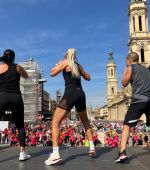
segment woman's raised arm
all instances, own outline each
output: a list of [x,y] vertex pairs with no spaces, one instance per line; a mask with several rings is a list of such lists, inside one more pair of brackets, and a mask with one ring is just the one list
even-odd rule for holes
[[82,76],[85,80],[90,81],[91,80],[90,75],[90,74],[85,71],[81,65],[79,65],[79,69]]
[[28,74],[24,69],[24,68],[19,65],[17,65],[17,72],[24,78],[28,78]]
[[50,76],[53,77],[57,75],[67,67],[68,65],[67,61],[65,59],[63,60],[58,63],[51,69]]

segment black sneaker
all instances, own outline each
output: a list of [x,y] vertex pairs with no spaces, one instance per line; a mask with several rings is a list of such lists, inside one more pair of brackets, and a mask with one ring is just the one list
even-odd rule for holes
[[129,158],[127,156],[125,149],[123,152],[119,152],[118,156],[115,160],[115,163],[122,163]]

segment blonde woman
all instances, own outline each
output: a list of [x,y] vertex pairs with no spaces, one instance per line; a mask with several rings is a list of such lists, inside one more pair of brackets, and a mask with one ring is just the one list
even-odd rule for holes
[[86,131],[87,136],[90,143],[90,148],[89,155],[93,157],[96,155],[95,148],[93,141],[93,139],[92,130],[87,116],[86,105],[86,97],[81,85],[81,75],[85,80],[90,81],[90,75],[86,72],[84,70],[81,65],[80,66],[77,62],[76,53],[75,49],[69,49],[65,54],[64,59],[54,66],[51,71],[50,75],[53,77],[57,75],[61,72],[63,72],[63,76],[65,81],[65,90],[64,95],[57,108],[54,115],[52,123],[52,136],[53,148],[53,152],[45,162],[46,165],[52,165],[57,163],[61,161],[62,160],[59,153],[59,126],[62,121],[65,117],[66,115],[72,108],[74,106],[79,114],[82,122]]

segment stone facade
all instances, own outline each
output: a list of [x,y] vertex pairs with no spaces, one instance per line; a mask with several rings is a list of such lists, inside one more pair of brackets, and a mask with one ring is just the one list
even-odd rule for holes
[[[129,50],[129,52],[135,52],[139,54],[140,58],[140,63],[146,66],[150,66],[150,55],[149,57],[150,51],[150,34],[148,30],[148,19],[147,8],[147,4],[146,0],[131,0],[129,4],[129,12],[128,10],[129,21],[130,35],[128,44]],[[107,67],[107,103],[104,107],[100,108],[100,115],[102,116],[107,115],[108,117],[107,118],[108,120],[123,121],[126,113],[130,105],[131,100],[132,96],[132,90],[130,84],[128,87],[124,88],[122,86],[121,90],[117,90],[117,85],[116,66],[113,58],[113,54],[111,50],[109,53],[109,57]],[[145,115],[143,115],[141,119],[145,122]]]
[[107,99],[109,103],[114,97],[115,96],[117,95],[118,88],[117,84],[118,84],[116,73],[116,65],[113,58],[113,54],[112,50],[110,50],[109,55],[109,57],[107,67]]
[[45,118],[49,119],[51,115],[50,113],[49,106],[49,97],[50,99],[49,94],[46,90],[43,89],[43,104],[42,102],[43,106],[43,115],[45,120]]
[[29,78],[27,79],[21,78],[20,84],[20,88],[21,90],[24,103],[24,114],[25,122],[35,122],[38,118],[38,105],[39,93],[38,86],[39,84],[40,70],[38,65],[32,58],[28,61],[18,63],[28,72]]
[[150,55],[149,57],[150,51],[150,35],[148,27],[148,13],[147,4],[146,0],[135,0],[137,1],[132,1],[129,3],[128,14],[129,18],[130,36],[128,44],[129,48],[129,52],[136,52],[139,54],[140,58],[140,63],[144,64],[149,67],[150,63]]

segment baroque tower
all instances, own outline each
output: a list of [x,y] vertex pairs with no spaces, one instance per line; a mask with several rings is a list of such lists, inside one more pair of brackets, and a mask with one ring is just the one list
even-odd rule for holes
[[148,15],[147,4],[147,0],[130,0],[129,5],[128,11],[129,21],[130,32],[130,36],[128,44],[129,48],[129,52],[135,52],[139,54],[140,59],[140,63],[145,64],[143,65],[149,66],[150,64],[150,35],[148,27]]
[[108,103],[117,95],[118,87],[118,83],[116,73],[116,65],[114,61],[113,54],[112,50],[110,50],[109,55],[107,66],[107,99]]

